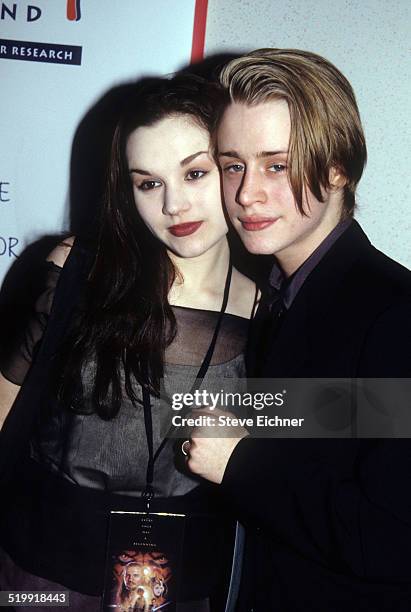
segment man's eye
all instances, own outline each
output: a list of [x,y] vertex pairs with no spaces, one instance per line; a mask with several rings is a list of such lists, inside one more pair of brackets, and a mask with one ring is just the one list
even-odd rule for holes
[[201,170],[192,170],[188,172],[185,178],[188,181],[197,180],[203,177],[208,172]]
[[276,173],[278,173],[286,171],[286,166],[287,165],[278,163],[276,164],[272,164],[269,168],[270,171]]
[[243,171],[244,167],[240,164],[231,164],[225,167],[224,168],[224,172],[231,173],[238,173]]
[[151,180],[147,180],[142,182],[142,183],[138,185],[138,189],[143,191],[147,191],[152,190],[162,185],[160,181]]

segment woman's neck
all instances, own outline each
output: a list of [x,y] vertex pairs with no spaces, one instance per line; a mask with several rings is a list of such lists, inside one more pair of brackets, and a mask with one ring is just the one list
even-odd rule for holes
[[197,257],[187,258],[182,258],[169,251],[169,255],[176,268],[177,275],[169,293],[169,304],[214,310],[220,307],[226,279],[229,261],[229,246],[226,238],[224,238],[206,252]]

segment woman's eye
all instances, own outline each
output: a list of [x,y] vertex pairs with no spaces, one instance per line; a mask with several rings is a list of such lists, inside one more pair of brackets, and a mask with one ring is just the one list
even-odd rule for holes
[[201,170],[192,170],[188,172],[185,178],[189,181],[194,180],[196,180],[202,178],[208,172]]
[[240,164],[231,164],[225,167],[224,168],[224,172],[231,173],[239,173],[243,171],[244,167]]
[[150,180],[146,180],[139,184],[138,187],[139,190],[146,191],[152,190],[162,185],[160,181]]
[[278,173],[286,171],[286,165],[284,164],[278,163],[276,164],[272,164],[269,168],[270,171],[274,173]]

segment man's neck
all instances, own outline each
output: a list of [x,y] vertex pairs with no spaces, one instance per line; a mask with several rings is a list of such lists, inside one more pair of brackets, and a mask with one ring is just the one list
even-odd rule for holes
[[278,264],[274,265],[270,275],[269,282],[272,288],[278,291],[282,291],[282,297],[284,304],[287,309],[290,307],[296,296],[308,277],[321,261],[334,244],[348,228],[351,225],[352,219],[351,217],[340,222],[326,237],[320,244],[292,275],[288,277],[287,281],[284,284],[284,275]]
[[316,228],[310,230],[297,241],[280,252],[274,254],[286,278],[290,277],[294,272],[300,268],[303,264],[338,225],[342,221],[341,216],[341,209],[330,210],[329,213]]

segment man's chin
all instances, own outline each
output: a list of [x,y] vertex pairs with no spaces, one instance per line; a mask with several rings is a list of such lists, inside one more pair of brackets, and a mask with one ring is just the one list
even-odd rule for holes
[[250,241],[247,237],[244,238],[241,236],[243,244],[247,251],[252,254],[257,255],[273,255],[273,245],[265,244],[264,241],[259,242],[258,240],[254,240]]

